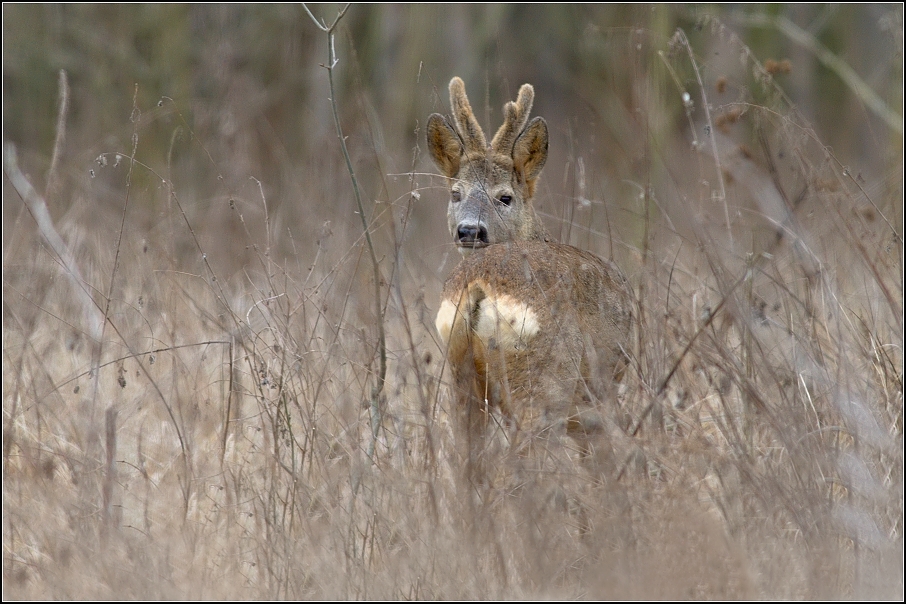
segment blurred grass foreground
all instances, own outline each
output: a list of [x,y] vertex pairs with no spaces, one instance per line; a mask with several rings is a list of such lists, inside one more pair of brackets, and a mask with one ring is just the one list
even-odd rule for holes
[[[482,599],[486,598],[903,599],[903,8],[901,4],[736,6],[352,5],[335,30],[334,96],[328,92],[328,39],[299,5],[3,5],[3,599]],[[449,113],[446,83],[461,75],[485,130],[500,124],[502,106],[527,81],[536,87],[535,109],[551,127],[551,151],[535,202],[554,237],[618,262],[633,284],[636,325],[617,405],[625,421],[620,473],[602,484],[568,463],[552,477],[493,480],[483,492],[461,492],[453,456],[448,369],[433,324],[443,280],[460,259],[444,225],[448,192],[426,153],[423,127],[430,112]],[[335,102],[365,213],[359,211],[332,113]],[[330,24],[342,5],[310,5],[312,14]]]

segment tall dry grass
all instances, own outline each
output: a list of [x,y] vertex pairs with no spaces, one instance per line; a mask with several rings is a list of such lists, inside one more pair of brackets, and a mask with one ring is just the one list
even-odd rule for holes
[[[421,150],[380,139],[364,92],[334,101],[364,113],[362,130],[345,128],[360,175],[378,262],[379,298],[339,141],[312,151],[276,204],[269,185],[216,160],[179,99],[124,109],[123,146],[58,157],[48,173],[27,171],[27,157],[5,159],[3,281],[3,596],[16,599],[235,598],[453,599],[508,598],[903,598],[903,284],[902,137],[894,128],[872,133],[889,163],[868,180],[841,160],[787,98],[780,83],[784,67],[760,59],[719,22],[709,22],[709,47],[695,50],[681,33],[667,41],[645,30],[601,34],[608,43],[625,44],[633,95],[624,107],[606,95],[607,123],[550,122],[569,147],[550,161],[539,193],[545,218],[562,239],[618,261],[633,282],[637,307],[631,362],[616,402],[625,428],[618,474],[598,483],[568,459],[542,488],[532,479],[464,494],[453,477],[447,372],[433,321],[442,280],[458,259],[442,224],[446,193]],[[146,136],[171,138],[166,155],[142,155]],[[71,119],[61,85],[59,144]],[[388,355],[386,382],[376,391],[381,345]],[[717,49],[730,58],[701,69],[701,56]],[[428,97],[441,91],[425,76],[420,89]]]

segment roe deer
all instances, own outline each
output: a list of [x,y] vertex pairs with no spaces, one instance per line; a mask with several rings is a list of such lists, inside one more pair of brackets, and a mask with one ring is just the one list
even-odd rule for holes
[[518,435],[537,436],[546,431],[563,427],[589,454],[597,445],[589,438],[606,431],[608,412],[601,411],[601,402],[614,396],[614,375],[621,370],[631,323],[631,297],[626,279],[615,265],[574,247],[552,242],[531,203],[548,151],[548,130],[544,118],[528,119],[535,93],[528,83],[520,88],[517,100],[504,105],[505,120],[489,145],[469,103],[462,80],[455,76],[449,84],[453,123],[437,113],[430,116],[427,126],[427,141],[431,156],[450,186],[448,221],[451,234],[464,257],[445,284],[436,326],[446,347],[454,384],[454,425],[458,447],[466,460],[466,473],[473,473],[480,461],[490,409],[496,408]]

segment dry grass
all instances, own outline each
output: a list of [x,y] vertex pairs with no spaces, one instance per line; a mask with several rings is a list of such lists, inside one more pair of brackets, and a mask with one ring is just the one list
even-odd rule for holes
[[[714,34],[744,61],[703,80],[683,37],[645,57],[670,69],[640,97],[651,122],[623,124],[621,156],[649,158],[642,172],[614,185],[597,153],[548,166],[541,192],[550,223],[566,240],[621,262],[637,295],[637,328],[619,400],[627,434],[619,476],[601,485],[567,459],[552,479],[562,489],[553,494],[530,479],[477,494],[458,491],[446,413],[450,398],[433,320],[441,284],[457,258],[444,233],[440,181],[420,172],[430,161],[390,145],[394,165],[410,163],[412,174],[394,177],[384,168],[370,190],[383,190],[369,219],[380,261],[382,318],[376,316],[371,273],[340,152],[313,154],[280,210],[271,209],[265,182],[193,179],[160,157],[132,164],[146,132],[175,123],[183,129],[173,148],[219,175],[232,169],[215,163],[170,100],[136,119],[134,144],[91,166],[64,157],[54,166],[78,184],[53,221],[81,274],[74,282],[6,177],[4,241],[3,260],[3,597],[21,599],[237,598],[241,599],[726,598],[903,598],[903,276],[901,143],[886,175],[875,185],[848,171],[787,102],[767,71],[717,25]],[[376,440],[369,413],[378,361],[377,320],[385,326],[388,367]],[[664,112],[682,112],[683,81],[696,108],[711,103],[711,114],[689,110],[688,130],[663,128]],[[359,136],[360,161],[372,161],[379,153]],[[105,321],[96,343],[87,323],[93,315]]]

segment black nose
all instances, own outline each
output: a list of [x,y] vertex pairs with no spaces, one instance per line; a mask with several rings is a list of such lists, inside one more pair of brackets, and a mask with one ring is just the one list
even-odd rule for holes
[[486,245],[489,243],[487,229],[483,226],[460,224],[457,229],[457,238],[460,244],[482,244]]

